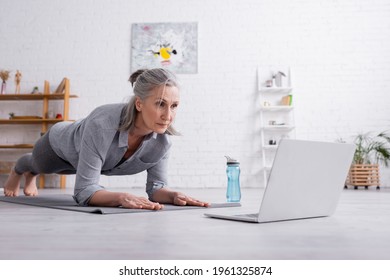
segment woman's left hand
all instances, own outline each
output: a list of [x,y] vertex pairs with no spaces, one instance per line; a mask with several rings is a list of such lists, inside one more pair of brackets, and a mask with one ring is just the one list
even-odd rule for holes
[[173,196],[173,203],[174,205],[183,206],[195,206],[206,207],[210,206],[210,204],[206,202],[203,202],[188,196],[184,194],[179,192],[175,192]]

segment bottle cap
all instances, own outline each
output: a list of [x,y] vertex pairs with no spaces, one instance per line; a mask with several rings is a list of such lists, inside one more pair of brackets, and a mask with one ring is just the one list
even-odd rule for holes
[[239,164],[239,161],[235,159],[228,156],[225,156],[227,160],[227,164]]

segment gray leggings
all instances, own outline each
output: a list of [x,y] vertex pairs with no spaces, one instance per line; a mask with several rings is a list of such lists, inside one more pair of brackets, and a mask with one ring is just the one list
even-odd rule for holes
[[30,172],[30,173],[35,175],[40,174],[49,174],[53,173],[62,174],[75,174],[76,172],[75,168],[68,162],[62,159],[55,153],[50,144],[49,139],[49,131],[36,142],[33,149],[32,153],[28,153],[19,158],[16,164],[15,168],[15,172],[21,175],[26,172]]

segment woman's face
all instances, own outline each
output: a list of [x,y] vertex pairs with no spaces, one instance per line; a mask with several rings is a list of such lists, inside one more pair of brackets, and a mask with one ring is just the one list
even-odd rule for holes
[[146,130],[155,132],[161,134],[165,133],[165,132],[172,123],[176,115],[176,110],[179,104],[179,91],[177,87],[169,86],[161,86],[155,88],[150,96],[143,101],[139,98],[137,98],[136,103],[136,107],[139,113],[138,113],[136,125],[137,128],[142,128]]

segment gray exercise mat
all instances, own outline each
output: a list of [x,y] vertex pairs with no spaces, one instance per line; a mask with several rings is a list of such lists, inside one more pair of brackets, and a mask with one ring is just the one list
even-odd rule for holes
[[[128,209],[120,207],[105,207],[83,206],[78,206],[71,195],[67,194],[53,194],[49,195],[41,195],[34,197],[24,196],[12,197],[0,196],[0,201],[19,204],[65,210],[76,211],[88,213],[103,214],[137,213],[142,212],[155,212],[155,211],[143,209]],[[205,209],[204,207],[190,206],[186,206],[164,205],[164,209],[159,211],[187,210],[194,209]],[[242,205],[239,203],[211,203],[210,208],[237,207]]]

